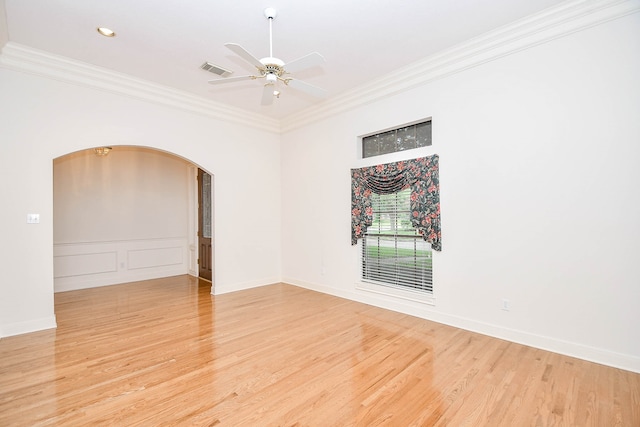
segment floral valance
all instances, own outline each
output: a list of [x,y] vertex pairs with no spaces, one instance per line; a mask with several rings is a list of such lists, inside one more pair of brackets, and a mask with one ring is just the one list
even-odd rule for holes
[[411,223],[423,237],[426,241],[430,242],[434,250],[441,251],[441,232],[439,186],[439,158],[437,154],[432,156],[351,170],[352,185],[351,198],[352,203],[351,222],[352,245],[356,244],[366,231],[368,226],[372,224],[373,212],[371,201],[371,194],[391,194],[411,187],[410,203],[411,217]]

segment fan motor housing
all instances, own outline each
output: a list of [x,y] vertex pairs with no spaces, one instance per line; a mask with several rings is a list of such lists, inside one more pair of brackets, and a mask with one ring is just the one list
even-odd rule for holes
[[275,64],[266,64],[265,67],[265,73],[270,74],[274,74],[278,76],[279,78],[284,73],[284,69],[282,67]]
[[271,73],[277,75],[279,78],[285,71],[283,67],[285,62],[277,58],[271,57],[261,58],[260,62],[264,65],[264,70],[266,74]]

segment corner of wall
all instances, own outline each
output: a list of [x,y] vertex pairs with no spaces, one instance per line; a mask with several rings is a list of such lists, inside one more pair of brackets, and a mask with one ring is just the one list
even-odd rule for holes
[[8,25],[6,17],[7,16],[6,11],[6,7],[5,0],[0,0],[0,52],[9,40]]

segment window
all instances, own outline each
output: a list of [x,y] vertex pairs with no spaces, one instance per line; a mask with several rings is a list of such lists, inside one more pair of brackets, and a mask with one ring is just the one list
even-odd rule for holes
[[432,144],[431,120],[380,133],[362,138],[362,157],[364,158],[422,147],[431,146]]
[[372,223],[364,234],[362,248],[362,281],[404,289],[432,293],[432,251],[430,246],[410,223],[410,189],[406,189],[396,193],[385,195],[372,194],[371,198],[373,213]]

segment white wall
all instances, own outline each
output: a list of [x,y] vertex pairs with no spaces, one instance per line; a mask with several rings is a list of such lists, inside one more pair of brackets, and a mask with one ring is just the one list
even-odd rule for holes
[[[521,51],[286,133],[283,137],[283,281],[523,343],[640,372],[640,309],[640,270],[638,266],[640,234],[640,168],[637,164],[640,152],[640,14],[637,13]],[[443,252],[434,254],[435,302],[433,306],[357,290],[359,249],[350,245],[350,168],[435,153],[440,155]],[[358,159],[356,136],[433,116],[433,147],[364,161]],[[511,311],[501,311],[503,297],[510,301]]]
[[78,289],[189,273],[191,265],[190,247],[195,248],[195,218],[189,216],[197,202],[193,193],[195,186],[195,168],[182,158],[160,151],[137,147],[115,146],[109,155],[100,158],[91,148],[54,159],[54,291]]
[[0,0],[0,49],[8,42],[8,28],[6,20],[6,13],[5,2],[4,0]]
[[[398,93],[393,89],[380,101],[375,90],[336,109],[338,115],[305,113],[288,119],[288,132],[281,136],[233,117],[228,122],[206,113],[200,102],[153,88],[144,97],[129,88],[133,82],[125,79],[125,90],[112,91],[120,77],[58,60],[57,67],[42,67],[52,59],[15,46],[4,65],[48,75],[50,79],[0,68],[0,143],[4,153],[0,158],[0,221],[0,337],[53,326],[53,158],[98,145],[148,146],[174,153],[214,174],[215,289],[221,293],[280,280],[504,338],[640,372],[640,341],[637,334],[640,273],[635,265],[639,254],[640,170],[635,164],[640,152],[640,19],[637,13],[574,33],[574,29],[589,27],[592,12],[606,22],[610,8],[623,14],[637,11],[636,2],[613,2],[611,8],[563,7],[556,19],[526,21],[538,32],[530,36],[538,46],[518,51],[530,33],[517,33],[505,44],[499,36],[482,39],[494,48],[478,44],[456,69],[487,60],[484,64],[450,76],[450,64],[441,56],[441,78]],[[441,189],[444,251],[435,255],[435,306],[357,291],[359,248],[349,246],[349,169],[372,163],[357,159],[356,136],[426,117],[434,117],[434,147],[415,151],[416,156],[438,153],[441,157]],[[41,224],[26,225],[26,213],[40,213]],[[502,297],[511,300],[511,311],[500,311]],[[394,161],[403,156],[388,156],[375,161]],[[397,82],[413,86],[415,79]],[[168,106],[175,101],[186,108]]]
[[[3,154],[0,158],[1,189],[0,232],[2,243],[0,247],[0,337],[55,326],[53,301],[53,159],[72,152],[100,145],[130,145],[152,147],[176,154],[195,163],[215,175],[214,188],[215,281],[217,293],[276,282],[280,280],[280,163],[279,136],[274,133],[136,99],[0,68],[0,116],[2,123],[0,134]],[[40,224],[26,224],[27,213],[40,213]]]

